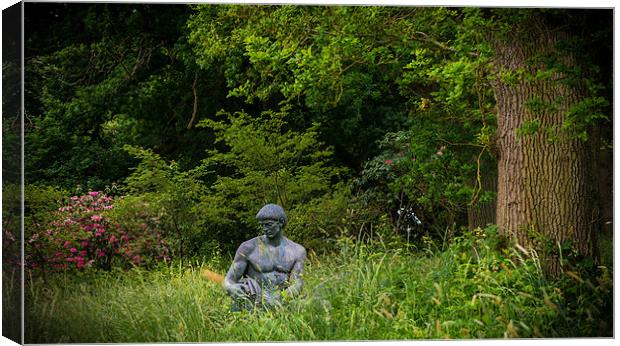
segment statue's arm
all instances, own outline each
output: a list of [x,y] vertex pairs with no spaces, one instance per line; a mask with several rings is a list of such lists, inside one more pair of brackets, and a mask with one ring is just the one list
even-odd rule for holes
[[243,243],[238,249],[233,260],[233,262],[226,275],[225,276],[223,284],[224,289],[230,294],[234,296],[238,296],[243,295],[243,292],[239,286],[238,282],[239,280],[245,272],[248,264],[248,257],[251,251],[251,246],[247,243]]
[[302,247],[300,247],[299,252],[297,259],[294,264],[289,277],[290,286],[285,290],[287,296],[292,297],[297,295],[301,292],[304,283],[303,279],[303,275],[304,263],[306,259],[306,250]]

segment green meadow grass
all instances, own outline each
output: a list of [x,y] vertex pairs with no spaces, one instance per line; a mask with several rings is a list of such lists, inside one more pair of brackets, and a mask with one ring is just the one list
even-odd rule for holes
[[416,339],[597,336],[611,336],[611,307],[605,300],[611,300],[611,274],[607,268],[594,280],[568,277],[554,281],[544,280],[534,254],[502,253],[491,250],[486,240],[467,239],[438,254],[426,254],[378,245],[359,245],[344,242],[340,254],[320,257],[311,256],[306,264],[304,295],[276,310],[250,313],[229,313],[230,300],[219,286],[205,279],[201,274],[205,268],[223,272],[224,266],[217,263],[177,262],[150,271],[139,269],[106,273],[68,273],[46,278],[29,278],[26,296],[26,343],[157,342],[187,342]]

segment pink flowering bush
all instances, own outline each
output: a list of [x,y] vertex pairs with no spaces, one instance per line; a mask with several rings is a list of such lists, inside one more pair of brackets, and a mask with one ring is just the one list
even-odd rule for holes
[[92,191],[85,195],[71,197],[69,203],[55,211],[54,218],[45,229],[33,233],[26,241],[26,268],[49,270],[96,268],[109,270],[114,266],[128,267],[133,265],[140,266],[148,265],[157,261],[168,260],[169,250],[156,227],[149,227],[146,222],[137,227],[133,225],[122,225],[118,222],[114,222],[105,214],[114,208],[113,198],[96,191]]

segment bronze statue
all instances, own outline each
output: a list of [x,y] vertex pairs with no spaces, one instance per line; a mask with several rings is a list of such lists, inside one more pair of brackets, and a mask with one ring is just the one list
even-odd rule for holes
[[302,274],[306,253],[305,248],[287,238],[283,234],[283,229],[287,222],[287,218],[283,208],[275,204],[269,204],[261,208],[256,217],[265,233],[242,243],[237,250],[233,262],[224,279],[223,287],[233,298],[232,310],[236,311],[244,309],[251,310],[257,307],[269,308],[281,305],[283,297],[292,297],[300,294],[303,284]]

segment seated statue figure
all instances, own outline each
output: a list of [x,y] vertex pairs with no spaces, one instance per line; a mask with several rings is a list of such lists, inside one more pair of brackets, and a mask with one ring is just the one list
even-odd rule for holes
[[251,239],[242,243],[237,250],[233,262],[224,279],[223,287],[233,299],[231,310],[235,311],[244,310],[251,310],[255,308],[269,308],[281,305],[283,296],[292,297],[300,293],[303,285],[302,275],[306,253],[304,247],[290,240],[283,235],[283,228],[287,222],[287,217],[282,207],[274,204],[269,204],[262,207],[256,216],[265,234]]

